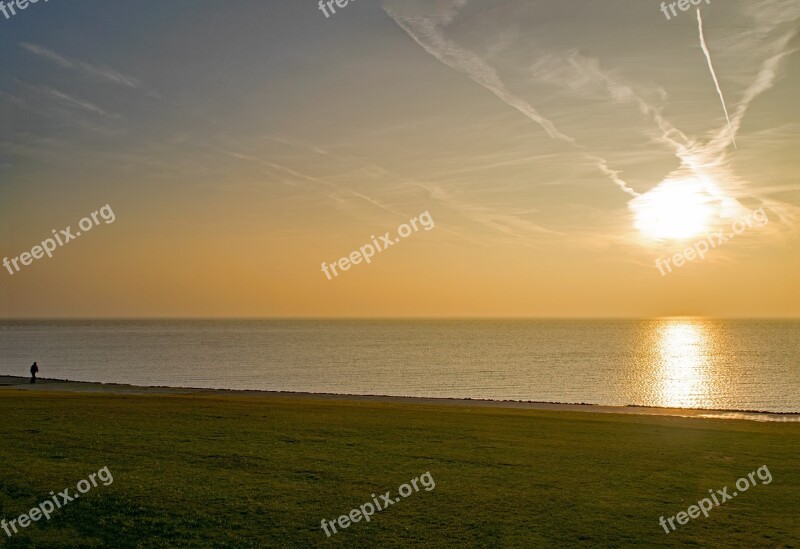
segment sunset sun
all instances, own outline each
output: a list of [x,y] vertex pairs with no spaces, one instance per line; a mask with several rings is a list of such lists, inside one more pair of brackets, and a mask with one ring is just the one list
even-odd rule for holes
[[666,181],[633,201],[631,207],[634,213],[634,225],[644,237],[654,240],[682,240],[702,234],[707,230],[713,210],[709,203],[709,197],[698,180],[687,179],[681,180]]

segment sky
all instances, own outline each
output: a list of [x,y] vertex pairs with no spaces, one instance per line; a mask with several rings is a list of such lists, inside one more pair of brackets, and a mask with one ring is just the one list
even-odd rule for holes
[[[673,15],[652,0],[357,0],[326,15],[313,0],[42,1],[0,21],[0,258],[19,260],[0,269],[0,318],[258,317],[800,317],[800,155],[800,111],[796,104],[800,83],[800,4],[795,0],[712,0]],[[22,265],[22,255],[69,226],[76,233],[80,220],[105,207],[114,213],[47,255]],[[338,262],[388,232],[394,244],[366,261]],[[415,219],[431,219],[431,225],[397,239],[398,227]],[[323,264],[338,264],[336,276],[326,275]]]

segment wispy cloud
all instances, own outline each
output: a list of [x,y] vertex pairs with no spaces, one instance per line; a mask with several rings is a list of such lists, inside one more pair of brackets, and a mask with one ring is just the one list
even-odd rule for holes
[[457,197],[438,185],[418,183],[419,186],[429,192],[431,197],[450,209],[473,221],[496,231],[524,242],[527,246],[532,244],[529,239],[532,235],[543,234],[558,236],[565,236],[564,234],[549,229],[513,213],[509,213],[481,204],[476,204],[472,201]]
[[541,126],[550,137],[574,145],[574,139],[562,133],[556,128],[554,123],[543,116],[532,106],[523,100],[513,95],[506,87],[494,69],[478,56],[460,47],[453,41],[446,38],[441,29],[454,19],[459,9],[467,4],[467,0],[453,0],[448,4],[443,4],[441,10],[428,17],[401,15],[388,7],[383,8],[411,38],[442,63],[467,75],[476,82],[489,90],[502,100]]
[[736,146],[735,135],[731,123],[727,107],[713,64],[710,51],[705,40],[701,11],[698,7],[697,12],[697,16],[699,35],[701,48],[706,58],[711,75],[721,102],[731,135],[731,140],[735,148],[739,148]]
[[36,86],[35,89],[41,93],[72,107],[76,107],[93,114],[116,119],[122,118],[120,115],[112,114],[98,106],[84,100],[77,99],[65,93],[49,87],[47,86]]
[[[577,143],[574,138],[560,131],[552,121],[545,117],[531,104],[509,90],[493,67],[480,57],[445,36],[443,28],[452,23],[461,8],[467,4],[467,0],[452,0],[436,4],[438,10],[426,16],[402,14],[387,6],[383,6],[386,13],[418,44],[444,64],[467,75],[474,81],[484,87],[505,103],[514,108],[543,128],[550,138],[584,151],[584,147]],[[589,160],[621,190],[634,197],[638,196],[637,192],[633,189],[619,176],[619,172],[609,169],[605,160],[594,154],[584,152],[584,157]]]
[[[219,151],[231,157],[255,163],[283,173],[289,176],[295,180],[300,180],[317,184],[333,191],[337,194],[336,202],[343,203],[341,195],[354,197],[362,201],[365,201],[374,206],[388,212],[401,217],[407,217],[406,213],[400,212],[376,199],[354,190],[342,187],[323,178],[307,174],[281,164],[268,160],[263,159],[251,154],[227,150]],[[311,151],[324,155],[330,155],[330,153],[313,147]],[[292,185],[296,184],[296,181],[289,180],[281,180],[287,184]]]
[[53,51],[45,47],[35,44],[23,42],[19,44],[21,48],[37,56],[54,63],[64,69],[74,70],[79,71],[88,76],[94,79],[133,89],[143,89],[142,82],[136,78],[122,73],[102,64],[93,64],[83,61],[71,58]]
[[34,114],[35,116],[57,120],[63,124],[108,136],[118,134],[124,130],[122,123],[125,118],[85,99],[79,98],[50,86],[32,84],[15,79],[16,95],[0,93],[0,99],[8,101],[18,110]]
[[558,86],[578,96],[608,98],[614,103],[636,105],[642,114],[651,118],[660,132],[655,139],[667,145],[675,152],[682,152],[694,142],[667,120],[662,114],[667,98],[667,93],[663,88],[647,89],[623,81],[612,71],[604,68],[599,60],[582,54],[575,49],[570,49],[565,51],[545,51],[540,53],[531,68],[531,74],[535,80]]
[[[698,14],[701,45],[725,110],[726,124],[703,137],[690,135],[668,120],[664,113],[671,102],[666,90],[659,86],[635,84],[596,59],[580,53],[576,47],[559,50],[522,40],[511,45],[509,32],[500,33],[491,21],[492,10],[475,8],[485,21],[473,26],[466,0],[444,0],[430,4],[389,2],[383,9],[417,44],[443,64],[466,75],[545,130],[548,137],[577,151],[624,192],[634,198],[630,205],[643,195],[634,190],[610,161],[579,143],[575,131],[565,132],[517,93],[511,91],[510,79],[501,78],[500,74],[528,74],[535,83],[553,85],[567,91],[574,100],[595,101],[596,109],[631,104],[654,125],[646,131],[656,143],[666,146],[680,164],[661,178],[653,179],[651,191],[664,181],[688,178],[697,181],[711,200],[715,202],[723,219],[740,214],[744,208],[739,201],[753,199],[781,210],[780,220],[791,219],[792,206],[763,198],[766,194],[734,172],[727,149],[735,141],[747,111],[756,98],[774,86],[782,72],[782,65],[793,51],[789,46],[797,33],[800,4],[790,0],[756,0],[739,6],[737,17],[751,18],[753,22],[721,39],[714,56],[727,59],[744,49],[749,63],[738,65],[739,73],[730,79],[744,83],[746,87],[735,107],[729,113],[705,40],[702,17]],[[483,211],[439,186],[429,186],[432,194],[496,229],[500,226]],[[505,2],[496,8],[498,13],[519,15],[528,9],[520,3]],[[467,44],[477,41],[477,27],[485,30],[480,36],[481,50],[492,54],[483,57],[454,38],[459,35]],[[636,161],[644,167],[648,158],[657,158],[655,151],[640,154]],[[519,60],[534,57],[527,70],[519,68]],[[745,73],[757,67],[755,79]],[[586,117],[587,126],[591,126],[593,119]],[[640,132],[638,127],[626,135]]]

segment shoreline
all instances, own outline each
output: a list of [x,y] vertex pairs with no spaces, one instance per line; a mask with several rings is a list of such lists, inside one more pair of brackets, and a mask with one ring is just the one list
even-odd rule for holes
[[567,411],[593,413],[687,417],[706,419],[724,419],[769,422],[800,422],[800,412],[773,412],[769,411],[655,407],[635,405],[616,406],[589,404],[459,398],[401,396],[254,390],[218,389],[157,386],[140,386],[125,384],[89,382],[42,378],[35,384],[30,384],[27,377],[0,375],[0,390],[7,389],[40,392],[96,393],[126,395],[158,395],[243,396],[267,398],[279,397],[318,400],[331,400],[361,402],[381,402],[448,406]]

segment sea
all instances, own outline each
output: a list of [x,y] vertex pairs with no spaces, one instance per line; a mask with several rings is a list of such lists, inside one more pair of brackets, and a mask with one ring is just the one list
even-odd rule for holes
[[634,320],[40,320],[0,321],[0,375],[26,376],[34,360],[40,365],[39,377],[132,385],[238,389],[323,393],[481,399],[783,412],[800,413],[800,320],[715,320],[690,318]]

